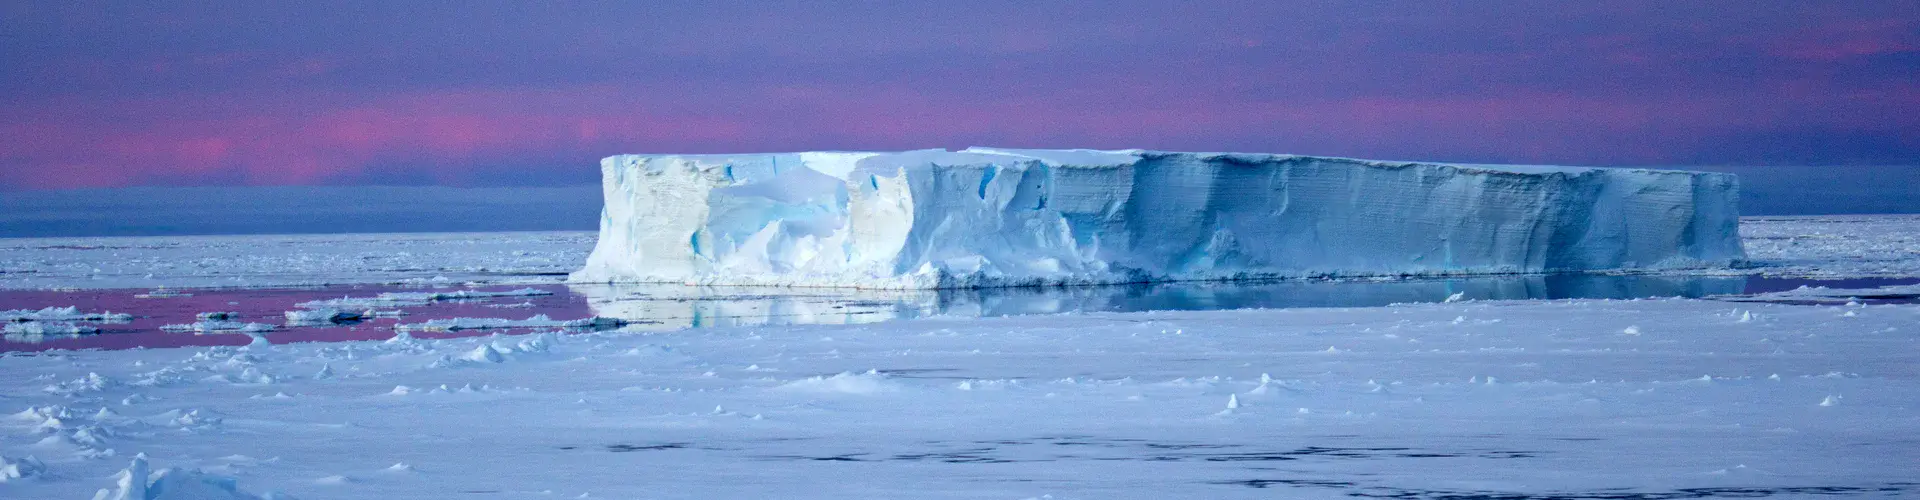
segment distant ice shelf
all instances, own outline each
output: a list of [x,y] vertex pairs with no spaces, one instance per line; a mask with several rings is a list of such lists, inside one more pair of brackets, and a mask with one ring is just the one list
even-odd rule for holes
[[663,282],[714,285],[763,285],[911,289],[1346,276],[1452,275],[1629,269],[1685,269],[1727,266],[1745,257],[1738,234],[1738,180],[1730,174],[1633,169],[1400,162],[1269,154],[975,148],[959,151],[831,152],[719,155],[618,155],[601,160],[605,206],[597,246],[572,280],[580,282]]

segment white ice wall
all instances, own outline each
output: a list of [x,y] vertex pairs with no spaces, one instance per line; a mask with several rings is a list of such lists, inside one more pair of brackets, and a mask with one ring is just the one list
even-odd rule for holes
[[1349,275],[1435,275],[1725,266],[1744,257],[1737,235],[1737,180],[1728,174],[1592,168],[1414,163],[1284,155],[974,148],[962,151],[721,155],[620,155],[602,160],[605,207],[600,241],[575,281],[907,288],[961,287]]

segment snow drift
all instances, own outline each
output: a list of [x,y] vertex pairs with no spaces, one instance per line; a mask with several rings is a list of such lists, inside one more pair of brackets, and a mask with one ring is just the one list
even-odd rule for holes
[[927,150],[892,153],[834,152],[725,155],[618,155],[602,160],[604,207],[598,244],[573,281],[808,286],[904,289],[1336,276],[1437,275],[1717,267],[1745,258],[1738,239],[1737,178],[1728,174],[1627,169],[1392,162],[1292,155],[970,148],[962,151]]

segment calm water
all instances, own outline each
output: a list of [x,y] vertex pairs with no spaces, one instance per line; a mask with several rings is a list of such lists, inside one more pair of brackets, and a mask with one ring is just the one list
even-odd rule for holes
[[[197,312],[239,312],[238,321],[268,323],[280,327],[264,335],[274,343],[386,339],[394,335],[394,324],[458,317],[523,319],[539,313],[559,320],[603,316],[632,321],[632,330],[667,330],[727,326],[866,323],[940,315],[970,317],[1081,312],[1319,307],[1367,307],[1401,303],[1438,302],[1456,294],[1479,300],[1680,297],[1760,293],[1792,289],[1802,285],[1859,288],[1920,283],[1920,279],[1869,279],[1823,280],[1734,277],[1557,275],[1401,281],[1296,281],[1261,283],[1198,283],[1056,288],[875,292],[810,289],[701,288],[672,285],[561,285],[533,286],[554,295],[440,302],[399,308],[405,315],[340,325],[287,327],[283,313],[301,302],[342,297],[369,297],[392,291],[458,290],[384,286],[337,286],[301,289],[181,290],[191,296],[167,298],[135,298],[148,290],[0,291],[0,310],[74,306],[86,312],[109,311],[134,314],[132,322],[97,325],[103,333],[76,337],[8,335],[0,344],[0,352],[58,349],[115,349],[201,345],[245,345],[252,339],[245,334],[204,334],[163,331],[161,325],[192,323]],[[528,333],[524,329],[413,332],[419,338]],[[526,287],[486,287],[492,291]]]

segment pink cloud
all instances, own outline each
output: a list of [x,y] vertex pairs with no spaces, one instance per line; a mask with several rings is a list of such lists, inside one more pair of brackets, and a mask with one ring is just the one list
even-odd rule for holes
[[1224,71],[1184,88],[1151,79],[1116,77],[1098,86],[1035,86],[985,95],[965,88],[787,83],[716,91],[588,86],[557,89],[465,90],[343,97],[322,93],[280,95],[244,100],[220,97],[130,100],[107,106],[81,101],[52,100],[0,119],[0,160],[16,167],[0,173],[0,185],[31,188],[134,185],[197,179],[236,179],[247,184],[305,184],[350,178],[377,166],[407,165],[446,182],[470,181],[472,167],[529,158],[558,162],[551,168],[589,168],[600,155],[628,152],[703,152],[840,148],[890,149],[990,145],[1037,147],[1134,147],[1211,150],[1232,149],[1408,159],[1639,164],[1685,161],[1702,134],[1768,130],[1786,123],[1878,132],[1920,125],[1920,118],[1900,114],[1917,100],[1913,89],[1859,89],[1837,94],[1830,83],[1812,79],[1751,93],[1601,97],[1526,90],[1487,95],[1373,96],[1261,99],[1259,89],[1273,82],[1254,71]]
[[359,172],[378,159],[444,166],[483,161],[496,156],[549,151],[556,145],[715,142],[740,136],[747,128],[738,122],[712,118],[659,116],[637,110],[583,109],[568,102],[582,96],[558,92],[456,92],[426,95],[403,95],[339,109],[320,109],[305,113],[271,113],[152,123],[129,127],[55,115],[4,126],[8,136],[0,140],[10,157],[36,165],[27,172],[6,172],[6,181],[27,187],[42,188],[134,185],[172,176],[234,171],[250,184],[310,183]]

